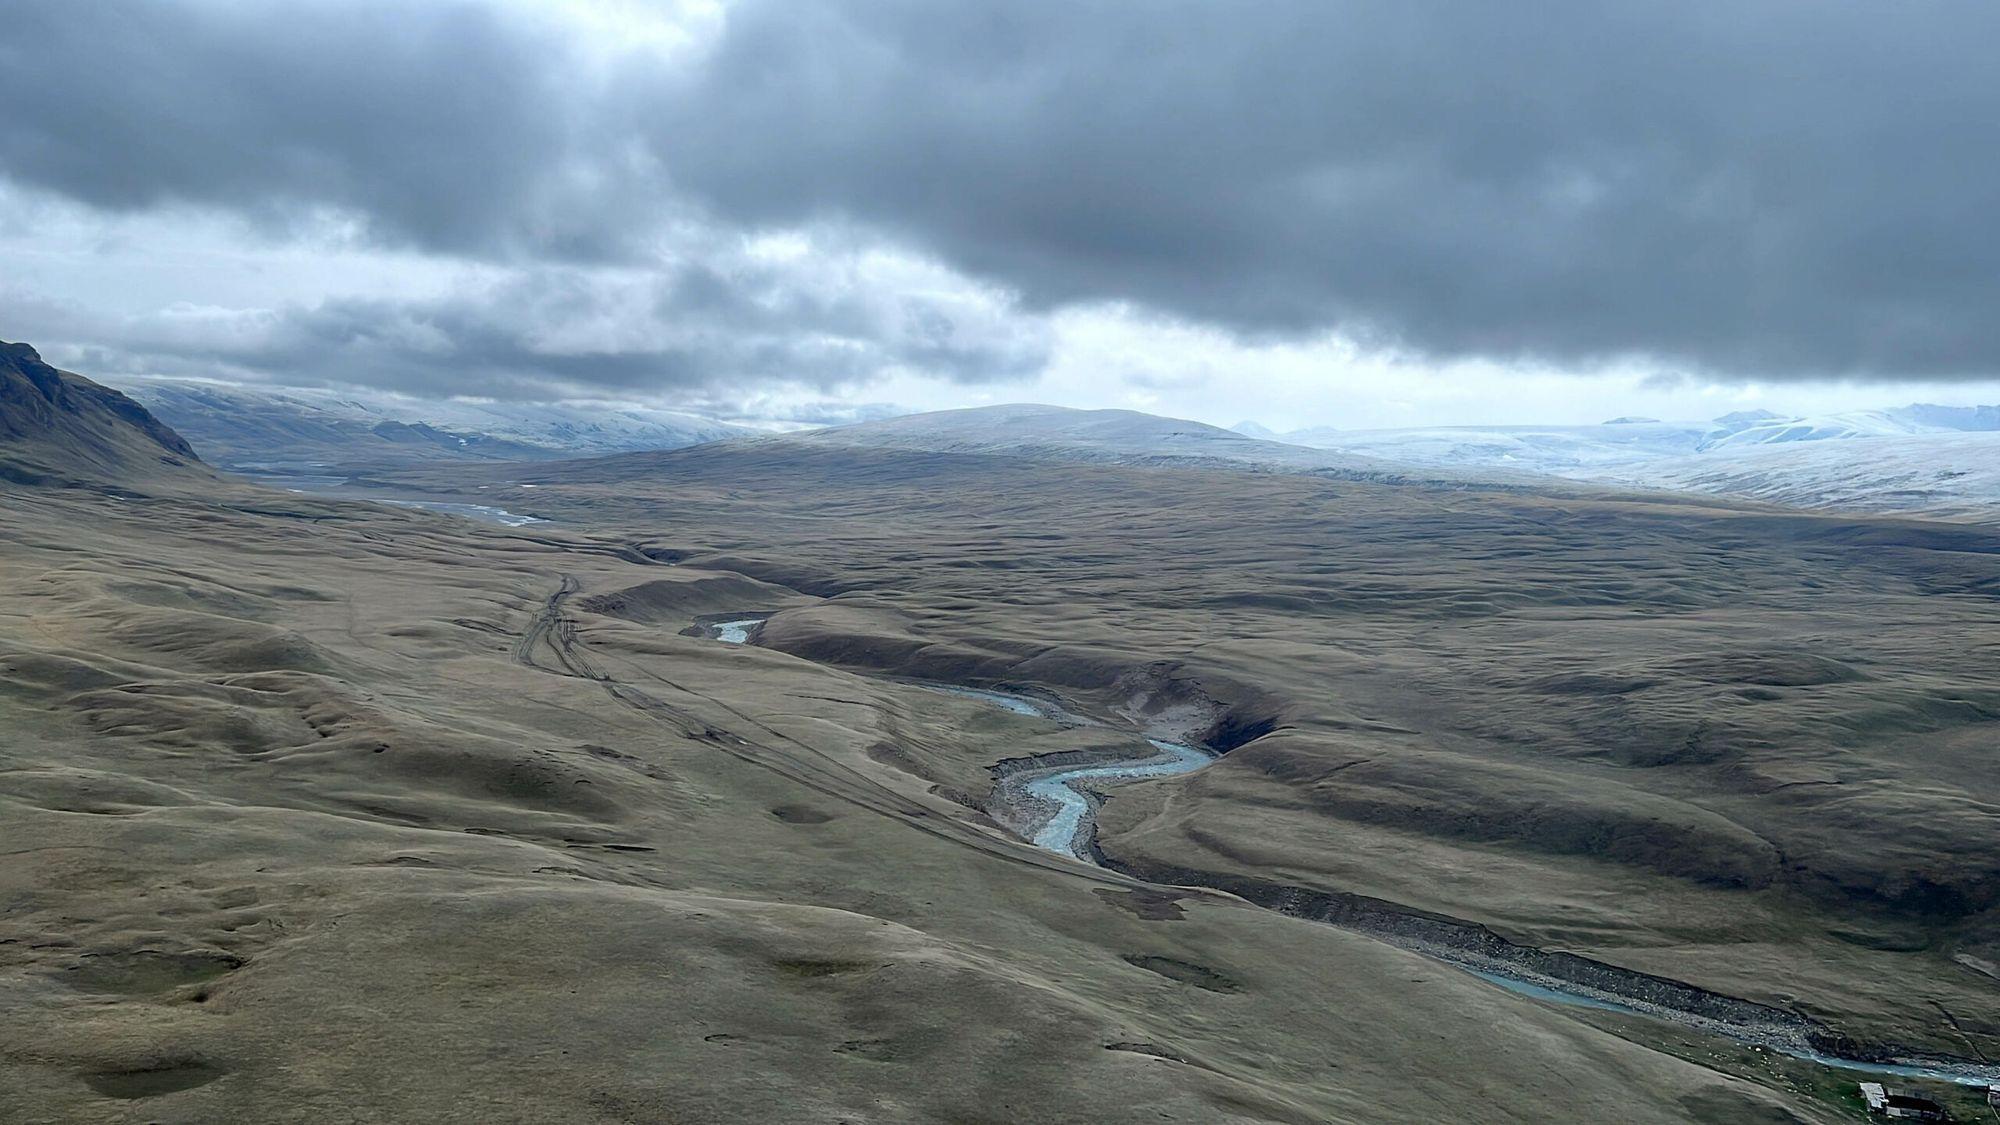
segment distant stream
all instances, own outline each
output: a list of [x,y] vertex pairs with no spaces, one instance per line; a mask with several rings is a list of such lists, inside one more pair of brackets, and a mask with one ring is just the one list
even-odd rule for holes
[[540,517],[513,513],[496,506],[469,503],[388,497],[347,488],[351,478],[316,474],[285,474],[254,470],[247,466],[237,471],[246,478],[260,484],[293,493],[376,503],[455,515],[512,528],[550,521]]
[[413,500],[358,495],[350,498],[397,506],[456,515],[498,524],[506,527],[515,528],[548,521],[541,517],[512,513],[494,506],[454,502]]
[[[1054,810],[1023,836],[1040,848],[1094,864],[1090,846],[1094,833],[1094,803],[1086,793],[1089,783],[1166,777],[1195,771],[1217,760],[1213,754],[1179,743],[1147,739],[1159,754],[1102,764],[1020,771],[1001,780],[1001,786],[1015,785],[1037,804]],[[2000,1066],[1879,1063],[1833,1057],[1749,1031],[1738,1033],[1721,1021],[1704,1019],[1697,1029],[1828,1067],[1879,1075],[1936,1080],[1974,1087],[2000,1084]],[[1536,981],[1473,966],[1417,948],[1411,949],[1515,994],[1560,1005],[1644,1017],[1690,1026],[1667,1010],[1626,1004],[1607,994],[1568,988],[1553,980]],[[917,684],[925,689],[978,700],[1019,715],[1069,722],[1077,721],[1049,703],[1022,695],[989,689],[937,684]],[[750,617],[708,625],[717,641],[746,645],[766,617]]]

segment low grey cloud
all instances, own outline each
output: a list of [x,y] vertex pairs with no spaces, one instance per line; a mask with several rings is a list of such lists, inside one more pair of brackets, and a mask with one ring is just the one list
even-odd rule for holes
[[[604,50],[525,6],[470,3],[23,0],[0,37],[0,175],[114,212],[190,204],[231,210],[276,231],[331,209],[383,243],[507,264],[537,278],[518,292],[416,306],[349,301],[284,313],[260,362],[311,372],[318,356],[349,355],[409,385],[575,379],[612,387],[783,377],[828,385],[900,365],[972,380],[1030,368],[1038,313],[1082,303],[1117,302],[1261,340],[1337,332],[1411,354],[1586,366],[1625,356],[1731,377],[1991,377],[2000,367],[2000,321],[1990,314],[2000,232],[1990,220],[2000,151],[2000,74],[1984,56],[2000,31],[2000,9],[1987,4],[1777,0],[1756,4],[1562,0],[1525,9],[1473,0],[1276,0],[1258,5],[1027,0],[735,0],[712,43],[670,57]],[[986,325],[976,346],[950,311],[923,303],[887,314],[881,301],[773,303],[663,259],[683,236],[823,229],[939,262],[1018,298],[1012,331]],[[562,269],[661,268],[662,322],[687,323],[713,310],[713,330],[637,335],[614,348],[548,351],[503,309],[543,310],[599,296],[552,280]]]
[[656,272],[607,272],[568,267],[537,268],[435,297],[408,299],[349,297],[267,309],[171,308],[135,317],[97,318],[89,310],[0,291],[0,320],[38,325],[60,341],[96,341],[75,353],[74,363],[100,374],[209,376],[297,385],[353,384],[413,393],[541,400],[587,394],[624,394],[728,405],[741,387],[786,386],[826,393],[867,383],[884,372],[905,371],[971,384],[1032,374],[1046,362],[1050,340],[1042,322],[956,295],[914,295],[838,277],[738,262],[728,275],[709,264]]

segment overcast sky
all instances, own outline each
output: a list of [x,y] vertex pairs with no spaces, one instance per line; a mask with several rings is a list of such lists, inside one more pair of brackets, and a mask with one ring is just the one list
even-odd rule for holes
[[295,385],[356,384],[426,395],[644,400],[738,417],[811,418],[1028,400],[1293,427],[1597,420],[1619,413],[1701,418],[1750,405],[1802,412],[1914,401],[2000,402],[2000,66],[2000,4],[1965,2],[1333,0],[951,0],[10,0],[0,28],[0,339],[26,340],[87,375],[168,374]]

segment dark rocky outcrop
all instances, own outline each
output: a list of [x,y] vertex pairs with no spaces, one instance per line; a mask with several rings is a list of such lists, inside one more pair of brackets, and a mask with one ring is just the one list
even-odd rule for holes
[[0,476],[21,483],[71,483],[82,480],[118,479],[196,469],[202,461],[182,437],[125,394],[48,365],[29,344],[0,342]]

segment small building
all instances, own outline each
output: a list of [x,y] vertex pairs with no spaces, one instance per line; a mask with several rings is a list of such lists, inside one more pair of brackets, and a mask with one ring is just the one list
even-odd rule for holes
[[1871,1114],[1893,1119],[1939,1122],[1948,1120],[1945,1109],[1940,1103],[1908,1091],[1889,1088],[1879,1083],[1860,1083],[1860,1090]]

